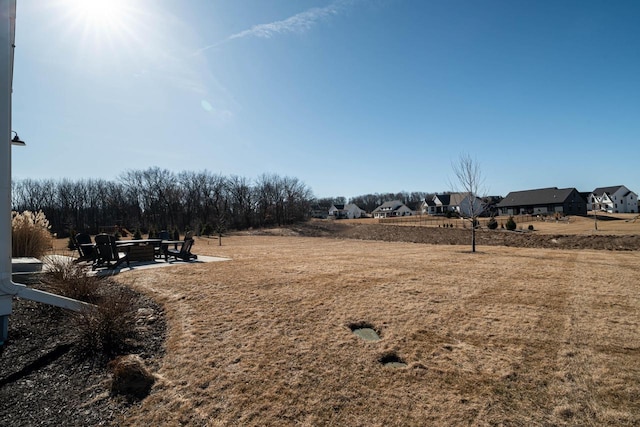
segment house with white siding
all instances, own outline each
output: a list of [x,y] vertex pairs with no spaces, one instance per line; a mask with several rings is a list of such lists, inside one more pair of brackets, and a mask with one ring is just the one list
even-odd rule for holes
[[623,185],[616,186],[604,187],[597,188],[590,193],[587,200],[587,208],[589,211],[598,210],[611,213],[638,213],[638,195]]
[[422,211],[424,214],[435,215],[445,215],[448,213],[455,213],[465,217],[477,216],[483,209],[483,204],[482,200],[467,193],[453,193],[449,194],[440,194],[436,195],[430,200],[425,200],[422,204]]
[[329,215],[334,217],[336,219],[351,219],[364,217],[366,214],[366,212],[354,204],[349,204],[345,205],[339,204],[333,204],[329,210]]
[[386,202],[376,208],[372,213],[374,218],[385,218],[392,217],[411,216],[415,213],[403,203],[398,200]]

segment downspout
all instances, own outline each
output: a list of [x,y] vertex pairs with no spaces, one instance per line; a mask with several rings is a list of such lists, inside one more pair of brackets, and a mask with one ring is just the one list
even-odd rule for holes
[[11,248],[11,142],[11,105],[13,62],[13,55],[15,35],[16,0],[0,0],[0,346],[4,343],[8,336],[8,322],[12,309],[12,302],[13,296],[77,311],[92,305],[83,302],[46,292],[29,288],[25,285],[12,283]]

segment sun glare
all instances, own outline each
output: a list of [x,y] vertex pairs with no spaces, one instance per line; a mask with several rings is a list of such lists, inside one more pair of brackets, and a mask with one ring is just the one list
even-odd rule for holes
[[56,26],[61,30],[59,39],[72,46],[78,61],[100,68],[107,62],[114,67],[121,63],[126,62],[125,57],[130,58],[135,50],[135,46],[139,46],[140,32],[144,24],[141,17],[140,1],[122,0],[51,0],[52,12],[57,19]]
[[106,23],[118,20],[122,12],[122,3],[112,0],[83,0],[75,2],[79,16],[95,24],[99,24]]
[[107,33],[111,31],[116,31],[127,21],[130,10],[125,0],[61,0],[61,4],[75,23],[94,33]]

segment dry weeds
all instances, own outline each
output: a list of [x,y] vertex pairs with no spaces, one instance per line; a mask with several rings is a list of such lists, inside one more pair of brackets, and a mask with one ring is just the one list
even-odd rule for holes
[[[228,257],[233,261],[133,272],[118,278],[163,303],[168,317],[167,347],[152,394],[122,422],[131,425],[325,425],[348,426],[427,425],[638,425],[640,421],[640,303],[637,270],[640,252],[481,247],[479,253],[470,254],[467,246],[436,245],[320,238],[246,235],[226,237],[220,248],[215,240],[198,239],[195,253]],[[348,325],[364,321],[377,329],[383,339],[366,343],[354,335]],[[405,368],[385,368],[378,360],[395,354],[409,365]]]

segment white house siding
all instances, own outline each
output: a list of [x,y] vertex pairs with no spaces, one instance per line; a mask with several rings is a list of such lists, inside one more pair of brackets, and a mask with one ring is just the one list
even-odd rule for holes
[[407,207],[408,206],[402,205],[396,212],[396,216],[411,216],[413,215],[413,211]]
[[473,212],[477,216],[482,213],[483,209],[482,210],[483,205],[482,201],[476,197],[466,196],[460,203],[456,208],[457,212],[466,217],[471,217],[472,211],[472,199],[473,201]]
[[638,211],[638,201],[634,194],[632,193],[631,192],[630,197],[627,197],[624,204],[624,208],[625,212],[632,213],[637,213]]
[[588,202],[588,210],[594,210],[594,200],[596,204],[595,208],[604,211],[611,213],[634,213],[638,212],[638,195],[624,186],[620,186],[613,193],[609,194],[605,192],[599,197],[592,193],[590,194]]
[[356,205],[354,204],[350,204],[346,206],[345,205],[345,209],[347,216],[349,219],[360,218],[364,215],[365,212]]

